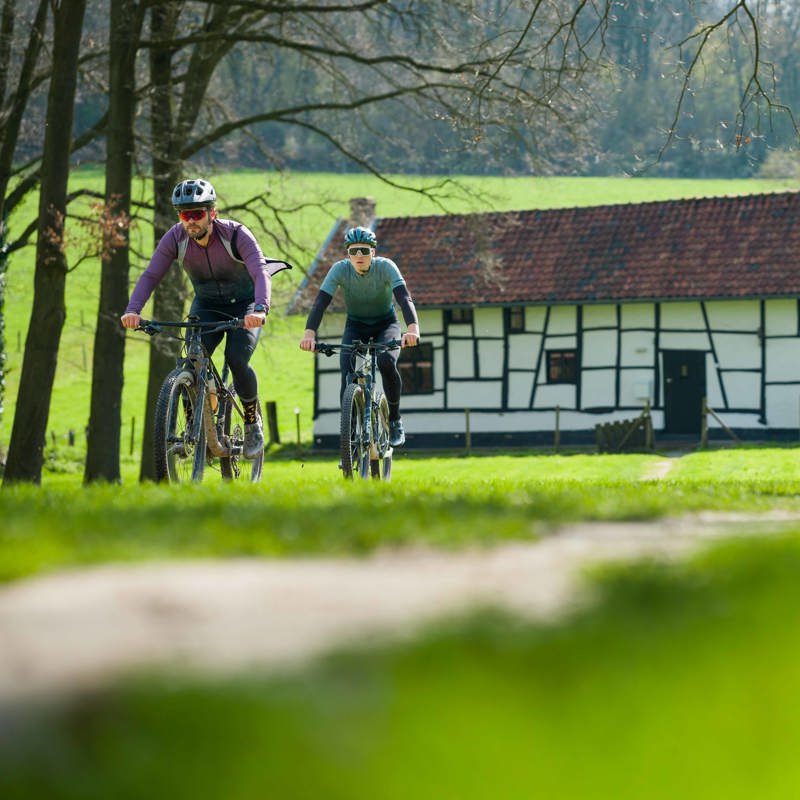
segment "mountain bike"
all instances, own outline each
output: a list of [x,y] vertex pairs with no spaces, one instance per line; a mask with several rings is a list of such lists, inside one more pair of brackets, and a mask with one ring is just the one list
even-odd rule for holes
[[356,474],[365,479],[370,475],[375,479],[389,480],[391,476],[393,451],[390,444],[388,403],[383,392],[376,384],[377,357],[379,353],[400,347],[402,341],[370,342],[355,341],[351,344],[316,343],[315,350],[329,357],[338,351],[350,351],[352,360],[342,400],[340,427],[340,444],[341,468],[345,478],[350,479]]
[[[173,328],[186,329],[186,336],[171,336],[183,342],[182,354],[177,360],[176,368],[167,375],[161,387],[156,404],[154,446],[156,481],[168,480],[172,482],[201,481],[207,467],[218,470],[223,479],[261,480],[264,452],[254,459],[247,459],[243,456],[245,424],[244,411],[232,383],[228,383],[229,369],[225,362],[221,375],[202,343],[201,335],[241,327],[244,321],[236,318],[217,322],[200,322],[197,317],[189,317],[188,322],[141,320],[139,329],[152,336]],[[261,416],[260,405],[256,413]]]

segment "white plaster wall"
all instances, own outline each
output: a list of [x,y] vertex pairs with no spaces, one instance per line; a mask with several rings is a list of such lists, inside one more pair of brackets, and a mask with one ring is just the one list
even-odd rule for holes
[[561,334],[575,334],[577,326],[577,311],[575,306],[557,306],[552,307],[547,332],[549,336]]
[[542,306],[525,307],[525,330],[533,332],[543,332],[546,315],[546,308]]
[[549,350],[552,349],[560,350],[567,349],[575,349],[577,346],[577,336],[559,336],[547,335],[545,342],[545,349]]
[[511,372],[508,377],[508,404],[510,408],[529,408],[534,379],[534,373],[530,372]]
[[467,381],[449,382],[447,387],[448,403],[450,407],[490,408],[499,408],[502,400],[502,382],[498,381]]
[[534,408],[538,409],[545,408],[551,408],[557,405],[564,407],[570,407],[574,408],[576,404],[576,389],[574,385],[570,384],[538,384],[534,400]]
[[616,364],[617,358],[617,334],[615,330],[596,330],[584,333],[582,337],[582,348],[581,359],[583,367],[604,366],[612,366]]
[[672,302],[661,304],[661,329],[704,329],[706,324],[702,313],[701,304],[697,302]]
[[450,339],[448,343],[449,373],[449,377],[466,378],[474,377],[474,360],[473,339],[464,339],[454,340]]
[[319,407],[326,408],[339,408],[340,374],[338,370],[334,373],[332,372],[320,373],[318,377],[318,383],[320,399]]
[[616,405],[615,378],[616,370],[607,369],[605,370],[591,370],[582,372],[581,395],[583,408],[590,408]]
[[643,406],[646,400],[653,402],[654,396],[654,371],[649,369],[634,370],[629,369],[621,371],[620,379],[620,406]]
[[790,339],[775,339],[766,341],[766,382],[787,381],[800,381],[800,340],[794,338]]
[[473,336],[471,324],[463,324],[459,323],[457,324],[451,324],[447,326],[447,333],[449,337],[457,337],[468,338]]
[[[736,429],[741,428],[758,431],[762,430],[766,432],[767,426],[763,424],[760,420],[757,412],[749,413],[744,413],[718,412],[720,418],[728,428]],[[722,424],[718,423],[712,415],[708,415],[708,422],[709,429],[723,430]]]
[[788,336],[798,336],[798,313],[796,300],[766,300],[765,305],[765,332],[767,336],[783,335]]
[[419,321],[421,336],[426,339],[432,334],[437,333],[442,333],[443,329],[443,312],[439,310],[421,310],[417,308],[417,314]]
[[541,336],[534,334],[513,334],[508,337],[508,344],[509,348],[508,361],[509,368],[516,369],[535,369],[537,365],[537,360],[541,346]]
[[623,304],[621,307],[621,329],[644,328],[652,329],[655,325],[655,306],[651,303],[636,303],[634,304]]
[[[723,402],[722,385],[719,373],[713,361],[711,354],[708,354],[706,360],[706,382],[705,395],[707,399],[707,403],[713,408],[720,408]],[[665,388],[661,396],[664,397],[665,393]],[[722,380],[725,380],[723,376]]]
[[[721,376],[729,407],[759,409],[761,400],[761,383],[759,373],[739,372],[723,372]],[[708,402],[719,414],[722,400],[712,396],[709,392],[708,397]]]
[[637,331],[631,332],[622,332],[620,338],[620,365],[625,366],[642,366],[651,365],[655,362],[654,349],[654,334]]
[[445,385],[444,348],[439,349],[434,349],[433,362],[433,368],[434,372],[433,377],[434,390],[443,390]]
[[403,414],[408,410],[415,409],[440,409],[444,408],[445,396],[443,389],[440,389],[431,394],[411,394],[403,393],[401,402]]
[[474,327],[476,336],[502,337],[504,335],[503,316],[503,311],[499,308],[476,308],[474,314]]
[[705,305],[711,331],[728,330],[746,331],[751,330],[755,333],[760,325],[760,305],[758,301],[752,300],[743,300],[739,301],[709,301]]
[[708,337],[706,333],[690,333],[668,332],[662,332],[661,336],[659,340],[660,349],[665,350],[705,350],[710,349],[710,345]]
[[481,339],[478,341],[479,375],[480,378],[501,378],[503,375],[504,361],[504,345],[503,340],[491,339]]
[[761,345],[757,334],[712,333],[712,337],[719,364],[723,367],[733,367],[749,369],[754,368],[758,369],[761,365]]
[[[556,424],[556,413],[554,409],[544,412],[521,412],[507,413],[487,412],[470,410],[469,425],[471,433],[515,433],[521,431],[542,431],[553,432]],[[403,412],[403,418],[407,432],[424,433],[434,433],[451,432],[463,434],[466,428],[466,416],[463,411],[433,415],[420,415]],[[586,415],[561,410],[559,417],[559,426],[561,430],[574,430],[594,427],[594,421],[587,422]],[[332,431],[338,434],[338,427]],[[627,418],[624,414],[619,418]]]
[[583,329],[617,327],[617,310],[615,305],[589,305],[584,307],[583,312]]
[[[767,423],[770,427],[781,428],[800,428],[800,388],[796,386],[778,385],[776,386],[766,386],[766,392]],[[800,431],[798,436],[800,440]]]

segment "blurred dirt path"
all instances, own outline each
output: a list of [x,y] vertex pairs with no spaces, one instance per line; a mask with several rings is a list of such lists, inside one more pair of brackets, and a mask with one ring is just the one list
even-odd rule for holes
[[562,527],[538,541],[510,543],[492,548],[451,552],[423,549],[380,552],[368,558],[198,561],[106,566],[61,572],[0,587],[0,703],[13,703],[99,687],[132,670],[144,667],[186,668],[223,673],[252,668],[289,668],[338,646],[379,641],[407,634],[421,623],[477,606],[496,605],[539,619],[552,619],[591,599],[588,587],[580,578],[585,567],[595,562],[646,557],[674,558],[716,537],[771,532],[792,519],[778,515],[747,518],[706,514],[688,518],[647,523],[598,523]]

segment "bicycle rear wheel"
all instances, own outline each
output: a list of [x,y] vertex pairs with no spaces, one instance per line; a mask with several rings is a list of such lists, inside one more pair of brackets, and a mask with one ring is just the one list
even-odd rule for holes
[[202,425],[198,441],[192,442],[190,432],[196,414],[202,414],[202,408],[197,408],[197,396],[193,374],[187,370],[175,369],[167,375],[160,390],[156,406],[154,447],[156,480],[175,482],[202,481],[206,458],[206,443],[205,430]]
[[364,390],[359,384],[351,383],[346,388],[343,396],[340,429],[340,445],[341,467],[344,478],[351,479],[356,472],[362,477],[366,477],[368,470],[368,452],[364,444],[363,416],[364,402]]
[[[264,456],[263,452],[255,459],[246,459],[243,454],[244,440],[244,418],[240,409],[235,402],[236,395],[234,387],[231,383],[227,388],[228,394],[223,420],[223,443],[232,448],[232,453],[230,457],[220,457],[220,471],[224,479],[241,480],[255,482],[261,480]],[[260,402],[256,411],[261,418]]]
[[382,479],[386,481],[390,480],[392,468],[392,449],[390,444],[389,421],[389,412],[388,401],[383,393],[376,389],[371,417],[372,427],[372,443],[374,447],[374,452],[370,451],[370,472],[373,479]]

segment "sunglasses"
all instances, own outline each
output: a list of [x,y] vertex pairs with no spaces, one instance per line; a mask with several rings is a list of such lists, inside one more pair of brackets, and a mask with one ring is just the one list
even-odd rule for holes
[[360,255],[365,256],[370,255],[371,251],[371,247],[350,247],[347,251],[349,255],[354,255],[358,256]]
[[189,209],[187,210],[178,211],[179,217],[182,221],[198,221],[203,219],[209,211],[206,209]]

